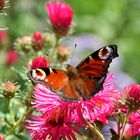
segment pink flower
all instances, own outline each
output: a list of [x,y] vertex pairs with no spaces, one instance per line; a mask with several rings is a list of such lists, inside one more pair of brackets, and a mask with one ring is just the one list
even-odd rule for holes
[[34,58],[30,67],[32,68],[30,69],[43,68],[49,67],[49,63],[46,58],[42,56],[37,56],[39,57]]
[[133,84],[129,86],[127,86],[122,90],[122,94],[124,97],[125,102],[127,107],[130,112],[136,111],[136,110],[140,109],[140,85],[138,84]]
[[128,119],[131,126],[132,126],[133,130],[133,135],[140,135],[140,110],[139,110],[136,112],[131,114]]
[[52,24],[54,32],[56,33],[57,37],[65,36],[69,30],[69,28],[71,24],[73,16],[73,11],[71,7],[69,6],[70,5],[63,2],[59,2],[61,1],[57,2],[56,1],[54,2],[48,2],[46,5],[46,9],[48,13],[48,15]]
[[0,140],[5,140],[4,136],[0,135]]
[[7,31],[5,30],[0,30],[0,42],[2,42],[6,39],[7,35]]
[[16,63],[19,59],[19,56],[16,51],[12,50],[9,50],[6,55],[6,64],[8,65],[12,65]]
[[43,36],[41,32],[35,32],[32,37],[33,46],[32,44],[32,46],[35,51],[40,51],[43,47],[43,45],[44,41]]
[[[33,121],[29,121],[29,120],[26,121],[27,125],[26,124],[27,130],[28,128],[30,133],[33,137],[33,140],[46,140],[48,138],[50,140],[60,140],[60,138],[66,139],[68,138],[70,140],[76,140],[75,134],[73,133],[79,133],[77,134],[81,135],[80,131],[77,130],[69,120],[65,119],[64,120],[64,116],[60,118],[56,121],[55,118],[51,117],[53,118],[49,120],[47,120],[47,117],[44,113],[43,115],[37,116],[32,116]],[[53,117],[56,117],[57,113],[56,115]]]
[[[43,136],[42,140],[46,140],[45,139],[48,135],[53,139],[57,134],[57,138],[64,137],[69,137],[69,131],[72,137],[73,133],[73,131],[78,131],[73,127],[73,123],[79,127],[86,127],[85,120],[83,119],[85,119],[91,122],[91,123],[97,120],[102,122],[105,123],[107,122],[107,115],[111,114],[114,106],[114,102],[118,97],[118,91],[114,88],[113,83],[113,77],[110,73],[108,75],[103,86],[105,90],[98,92],[95,96],[88,100],[81,100],[73,102],[74,101],[65,100],[60,97],[45,86],[40,84],[35,87],[35,93],[33,97],[35,100],[33,103],[33,107],[35,108],[37,112],[42,112],[42,115],[38,116],[34,116],[32,117],[33,121],[26,121],[28,122],[27,127],[30,131],[31,135],[33,135],[34,139],[41,138],[38,136],[39,132],[44,135]],[[73,137],[69,140],[73,139],[75,140],[73,135]]]

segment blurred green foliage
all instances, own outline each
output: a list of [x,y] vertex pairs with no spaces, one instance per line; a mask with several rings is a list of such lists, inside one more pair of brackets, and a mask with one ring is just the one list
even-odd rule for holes
[[[123,66],[123,70],[131,76],[138,82],[140,82],[140,75],[139,71],[140,67],[140,46],[139,48],[140,40],[140,27],[139,29],[140,21],[140,0],[110,0],[106,1],[102,0],[86,0],[88,1],[80,0],[64,0],[67,2],[73,7],[75,16],[74,20],[76,24],[75,34],[86,33],[91,33],[102,38],[107,44],[116,43],[119,47],[119,52],[124,58]],[[9,40],[10,38],[9,47],[13,46],[12,45],[14,40],[18,37],[29,34],[35,31],[47,31],[47,24],[46,20],[47,18],[47,14],[45,10],[45,6],[46,0],[37,1],[33,0],[11,0],[11,8],[7,11],[8,15],[4,19],[4,24],[9,28],[8,33],[9,31]]]

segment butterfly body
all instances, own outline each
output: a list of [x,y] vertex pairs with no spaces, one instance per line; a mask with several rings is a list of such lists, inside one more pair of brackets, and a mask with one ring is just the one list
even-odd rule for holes
[[94,52],[83,60],[82,62],[75,67],[74,67],[70,65],[67,66],[66,70],[56,69],[46,68],[38,69],[34,69],[30,71],[29,71],[28,75],[32,82],[36,84],[37,83],[45,84],[46,85],[57,94],[61,96],[62,98],[70,100],[78,100],[82,98],[86,100],[95,95],[98,91],[102,90],[104,81],[105,80],[109,65],[111,63],[112,59],[118,56],[117,50],[117,46],[115,45],[110,45],[102,48]]

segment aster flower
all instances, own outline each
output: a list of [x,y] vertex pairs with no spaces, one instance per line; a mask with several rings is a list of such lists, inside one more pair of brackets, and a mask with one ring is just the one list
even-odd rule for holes
[[137,111],[137,112],[130,114],[129,118],[128,116],[129,124],[131,125],[133,132],[134,137],[136,135],[140,135],[140,110]]
[[68,33],[72,20],[73,15],[73,11],[71,7],[69,6],[70,5],[63,2],[57,1],[59,2],[54,1],[56,2],[48,2],[46,5],[46,9],[48,13],[48,15],[50,19],[53,29],[53,30],[58,38],[59,38],[66,35]]
[[19,60],[19,56],[15,50],[9,50],[6,55],[6,64],[9,66],[14,64]]
[[[29,122],[28,120],[28,124],[27,127],[30,131],[34,138],[38,137],[39,133],[37,132],[40,131],[41,133],[41,129],[44,133],[44,138],[48,135],[53,138],[57,134],[62,137],[65,136],[69,137],[69,132],[66,132],[65,125],[66,127],[69,123],[70,129],[72,126],[72,130],[70,131],[71,133],[73,129],[72,125],[73,123],[78,126],[81,127],[86,127],[85,119],[86,120],[91,122],[91,123],[96,121],[97,120],[102,122],[106,124],[107,120],[106,116],[111,113],[111,111],[114,105],[114,101],[118,98],[118,92],[114,87],[112,82],[113,78],[112,74],[108,74],[108,75],[103,86],[104,90],[97,93],[95,96],[88,100],[82,100],[82,99],[76,102],[73,102],[68,100],[64,100],[45,86],[40,84],[35,87],[35,92],[34,96],[35,100],[33,103],[33,107],[35,108],[37,112],[42,112],[42,115],[32,117],[33,121]],[[65,132],[65,134],[59,131],[55,128],[60,128],[64,130]],[[55,122],[55,125],[52,125],[52,122]],[[58,124],[62,121],[62,125]],[[54,133],[49,133],[52,132]]]
[[72,140],[76,140],[75,133],[79,134],[80,135],[81,135],[80,131],[75,128],[71,122],[68,121],[70,120],[64,119],[64,116],[58,119],[58,121],[56,121],[54,117],[56,117],[57,116],[53,116],[50,120],[47,120],[46,114],[42,114],[44,115],[36,116],[32,116],[33,121],[29,120],[26,121],[27,125],[26,124],[27,130],[28,128],[30,133],[33,137],[33,140],[47,140],[45,139],[54,140],[60,140],[60,138]]
[[133,84],[128,86],[127,86],[122,90],[122,94],[123,98],[128,110],[130,111],[128,112],[133,112],[139,109],[140,109],[140,85],[138,84]]
[[43,36],[41,32],[35,32],[32,36],[32,44],[33,42],[32,46],[35,51],[40,51],[43,47],[43,45],[44,41]]
[[30,67],[32,69],[40,68],[44,68],[49,67],[49,63],[46,58],[42,56],[39,56],[35,58],[32,60],[32,63]]

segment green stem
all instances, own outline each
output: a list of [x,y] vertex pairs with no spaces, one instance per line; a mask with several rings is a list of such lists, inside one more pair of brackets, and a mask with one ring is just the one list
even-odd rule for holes
[[59,38],[55,37],[55,43],[52,47],[52,49],[49,55],[49,62],[51,62],[52,58],[54,62],[56,58],[55,59],[56,53],[56,49],[58,46],[59,42]]
[[123,136],[125,128],[128,118],[128,117],[130,113],[129,111],[128,111],[124,119],[124,121],[122,125],[122,129],[119,140],[122,140],[123,138]]
[[8,111],[10,114],[11,110],[11,105],[10,101],[12,101],[8,98],[7,100],[8,104]]
[[99,138],[101,140],[105,140],[102,134],[97,128],[97,126],[96,128],[93,124],[92,126],[90,122],[89,124],[89,122],[85,120],[86,123],[90,129],[93,133],[97,133],[96,134]]
[[93,133],[97,133],[96,134],[99,138],[101,140],[105,140],[102,134],[98,128],[94,125],[93,125],[89,122],[83,117],[82,112],[79,113],[81,113],[81,117],[82,117],[86,124]]
[[14,131],[23,120],[25,116],[28,112],[30,108],[29,105],[26,109],[26,110],[21,116],[17,122],[15,124],[7,133],[5,136],[6,137],[14,132]]

